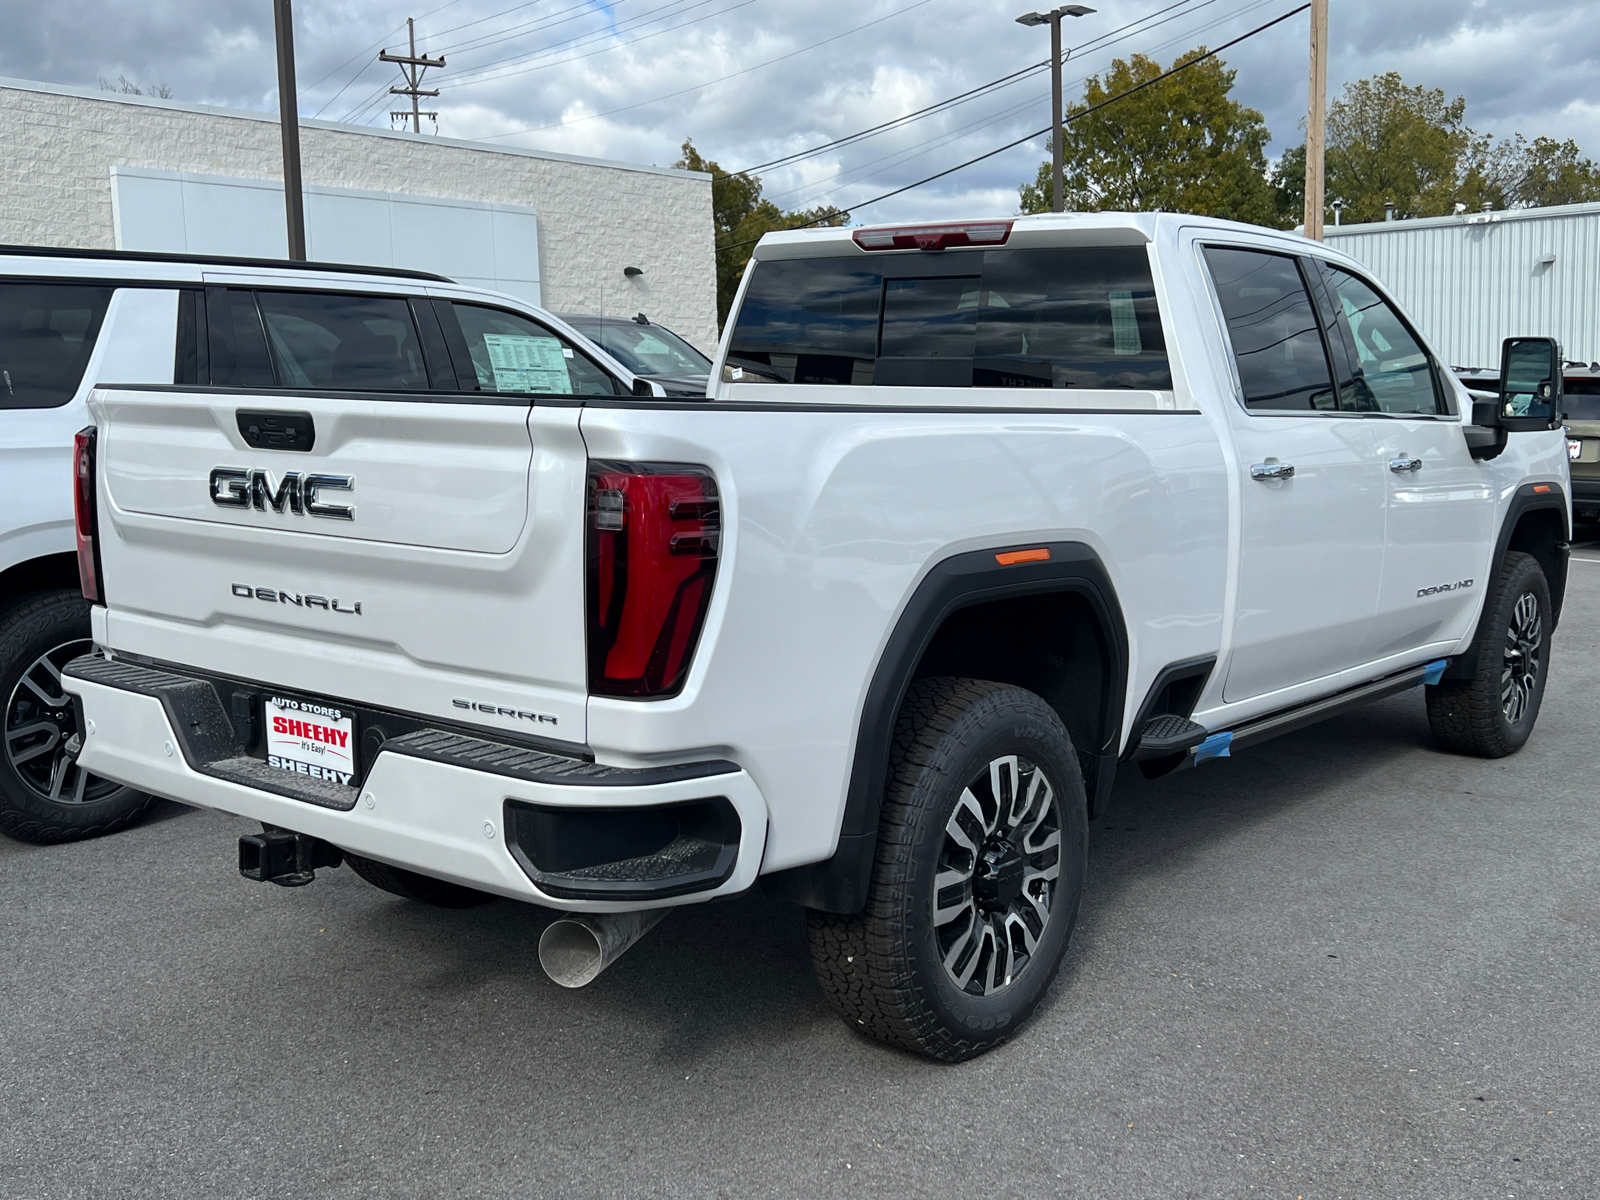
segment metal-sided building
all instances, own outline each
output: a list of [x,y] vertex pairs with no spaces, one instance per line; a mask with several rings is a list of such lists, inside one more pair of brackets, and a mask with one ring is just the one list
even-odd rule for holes
[[1401,220],[1325,228],[1326,243],[1361,261],[1393,292],[1452,366],[1498,368],[1501,340],[1512,335],[1556,336],[1569,360],[1600,360],[1600,202],[1553,207],[1465,213],[1448,217]]
[[[642,311],[710,353],[717,339],[714,235],[709,174],[320,121],[301,120],[308,254],[318,260],[421,269],[510,293],[554,311],[630,316]],[[276,257],[286,254],[280,131],[276,115],[0,78],[0,143],[6,147],[6,172],[0,183],[0,243]]]

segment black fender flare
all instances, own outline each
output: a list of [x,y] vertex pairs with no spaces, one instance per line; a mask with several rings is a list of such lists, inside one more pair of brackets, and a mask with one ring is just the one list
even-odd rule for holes
[[[1568,566],[1568,540],[1571,535],[1568,501],[1564,489],[1557,483],[1525,483],[1519,487],[1510,502],[1500,528],[1489,567],[1490,577],[1494,577],[1508,550],[1510,541],[1520,520],[1529,512],[1545,509],[1559,512],[1565,536],[1556,546],[1555,576],[1547,579],[1551,595],[1553,624],[1558,624],[1565,590]],[[1442,678],[1470,681],[1475,675],[1475,666],[1486,631],[1485,624],[1489,617],[1488,589],[1486,585],[1477,625],[1469,647],[1453,658]]]
[[[912,593],[880,655],[862,708],[837,848],[830,859],[762,876],[762,887],[767,893],[827,911],[853,914],[865,905],[873,862],[895,718],[917,668],[939,628],[957,610],[998,599],[1063,592],[1082,596],[1096,617],[1111,660],[1101,702],[1101,745],[1078,748],[1085,762],[1091,817],[1103,808],[1115,776],[1129,666],[1128,638],[1121,608],[1109,576],[1095,549],[1077,542],[1052,542],[992,548],[955,554],[935,564]],[[1048,549],[1050,559],[1002,565],[996,557],[1012,551]]]

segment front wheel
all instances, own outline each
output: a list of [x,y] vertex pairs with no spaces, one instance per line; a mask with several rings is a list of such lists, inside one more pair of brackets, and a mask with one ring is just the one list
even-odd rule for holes
[[876,1039],[941,1060],[958,1061],[987,1051],[1011,1037],[1042,1000],[1062,961],[1078,911],[1086,865],[1086,797],[1076,754],[1058,715],[1039,696],[1015,686],[942,677],[913,684],[897,722],[874,867],[866,907],[858,914],[808,913],[813,963],[822,988],[850,1026]]
[[157,803],[155,797],[82,770],[75,761],[80,747],[76,699],[63,688],[61,667],[91,650],[89,604],[76,592],[61,590],[33,595],[0,614],[0,721],[3,725],[3,745],[0,749],[0,830],[22,840],[49,845],[114,832],[136,821]]
[[1478,651],[1475,676],[1472,680],[1445,680],[1427,688],[1427,708],[1431,731],[1443,745],[1459,752],[1497,759],[1515,752],[1528,740],[1539,714],[1548,674],[1552,609],[1548,584],[1537,561],[1523,552],[1507,553],[1486,603],[1488,618]]

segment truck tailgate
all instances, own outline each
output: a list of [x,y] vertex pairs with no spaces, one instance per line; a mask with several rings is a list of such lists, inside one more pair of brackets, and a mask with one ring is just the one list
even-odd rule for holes
[[[577,742],[584,741],[583,513],[586,460],[575,409],[533,408],[525,401],[467,402],[102,388],[90,400],[99,433],[100,541],[107,610],[105,640],[115,650],[273,685],[279,689]],[[315,431],[310,450],[257,448],[261,412]]]

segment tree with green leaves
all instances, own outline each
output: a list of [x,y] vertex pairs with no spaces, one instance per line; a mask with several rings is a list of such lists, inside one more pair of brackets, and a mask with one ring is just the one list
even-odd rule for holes
[[[1087,80],[1082,100],[1069,108],[1064,128],[1064,199],[1067,210],[1179,211],[1275,225],[1277,212],[1274,192],[1266,177],[1265,147],[1271,138],[1260,113],[1229,98],[1237,74],[1216,57],[1209,58],[1154,84],[1164,69],[1158,61],[1137,53],[1130,60],[1115,59],[1108,73]],[[1049,212],[1052,198],[1051,163],[1042,163],[1035,182],[1020,187],[1022,212]],[[1178,57],[1175,67],[1198,59],[1207,52],[1203,46]],[[1094,107],[1148,82],[1144,88],[1096,112]]]
[[[1576,143],[1537,136],[1530,142],[1520,134],[1498,141],[1465,125],[1465,98],[1448,99],[1443,89],[1406,85],[1398,73],[1391,72],[1350,83],[1328,111],[1325,166],[1327,199],[1342,201],[1342,220],[1353,223],[1384,220],[1386,203],[1394,203],[1397,218],[1449,215],[1459,202],[1470,209],[1539,206],[1600,200],[1600,166],[1582,155]],[[1303,143],[1285,151],[1271,173],[1282,226],[1291,227],[1303,218],[1305,147]]]
[[1600,200],[1600,167],[1584,156],[1572,139],[1560,142],[1548,137],[1535,137],[1531,142],[1519,133],[1497,142],[1487,135],[1474,135],[1462,159],[1460,199],[1474,210],[1487,204],[1495,208],[1550,206]]
[[728,173],[716,161],[706,160],[689,139],[682,144],[682,157],[672,165],[678,168],[712,175],[712,203],[715,241],[718,248],[716,259],[719,327],[726,319],[755,242],[767,232],[805,225],[832,226],[848,224],[850,213],[827,207],[786,212],[762,196],[761,177],[746,173]]

